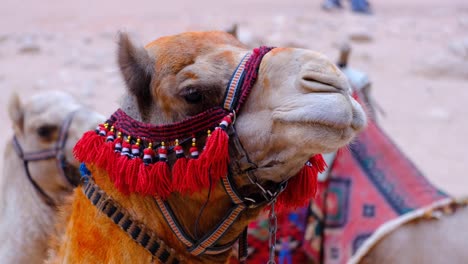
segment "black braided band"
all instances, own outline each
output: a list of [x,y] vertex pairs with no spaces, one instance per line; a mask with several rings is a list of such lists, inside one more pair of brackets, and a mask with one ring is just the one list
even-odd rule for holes
[[83,186],[83,190],[86,197],[90,200],[92,204],[108,217],[132,238],[136,242],[148,251],[155,258],[164,264],[177,264],[181,263],[181,258],[176,257],[174,249],[169,247],[160,239],[156,235],[153,231],[148,229],[130,216],[120,205],[95,184],[92,179],[89,179]]

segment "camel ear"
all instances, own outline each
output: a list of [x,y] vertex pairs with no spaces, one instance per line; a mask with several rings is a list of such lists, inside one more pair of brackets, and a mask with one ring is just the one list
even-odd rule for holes
[[152,101],[150,87],[155,61],[143,47],[135,47],[126,33],[120,33],[118,43],[118,63],[122,74],[127,86],[128,91],[137,98],[140,110],[146,109],[151,105]]
[[8,107],[8,111],[10,119],[12,122],[15,132],[21,133],[23,132],[24,124],[24,113],[20,99],[17,93],[13,93],[10,98],[9,101]]
[[227,29],[226,32],[232,35],[237,39],[239,39],[238,36],[238,24],[236,24],[238,23],[234,24],[230,27],[232,28]]

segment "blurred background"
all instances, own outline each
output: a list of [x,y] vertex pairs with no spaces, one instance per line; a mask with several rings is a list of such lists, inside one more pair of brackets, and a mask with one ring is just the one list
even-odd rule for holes
[[0,105],[1,109],[0,150],[3,154],[4,142],[12,135],[11,124],[6,110],[9,97],[15,91],[25,98],[43,90],[58,89],[70,92],[87,105],[108,116],[116,109],[124,88],[116,63],[116,38],[118,30],[129,32],[137,43],[145,44],[158,37],[193,30],[227,30],[237,23],[239,38],[249,46],[268,45],[301,47],[320,51],[336,62],[338,55],[338,47],[344,42],[350,42],[352,49],[349,66],[367,73],[372,83],[372,95],[385,114],[378,114],[378,122],[402,150],[428,177],[434,184],[454,195],[468,195],[468,1],[464,0],[370,0],[372,15],[352,13],[349,1],[342,1],[343,9],[326,11],[322,9],[323,2],[318,0],[224,1],[209,0],[187,1],[111,1],[107,0],[95,1],[19,1],[1,0],[0,15]]

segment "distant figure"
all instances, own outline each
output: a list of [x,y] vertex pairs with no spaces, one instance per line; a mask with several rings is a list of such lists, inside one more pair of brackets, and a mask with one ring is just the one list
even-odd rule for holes
[[[371,14],[370,6],[367,0],[350,0],[351,4],[351,7],[352,11],[365,14]],[[326,1],[322,4],[322,8],[326,10],[330,10],[335,9],[342,8],[341,2],[340,1],[342,0],[324,0]]]

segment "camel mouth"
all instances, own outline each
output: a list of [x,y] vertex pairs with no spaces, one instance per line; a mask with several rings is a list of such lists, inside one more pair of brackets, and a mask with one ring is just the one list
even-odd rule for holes
[[273,121],[281,122],[287,124],[302,124],[302,125],[327,128],[337,132],[345,132],[350,129],[357,132],[363,129],[367,122],[365,113],[361,106],[352,98],[339,93],[334,93],[329,92],[325,93],[313,93],[305,95],[298,99],[289,100],[285,100],[281,106],[274,110],[272,117]]

